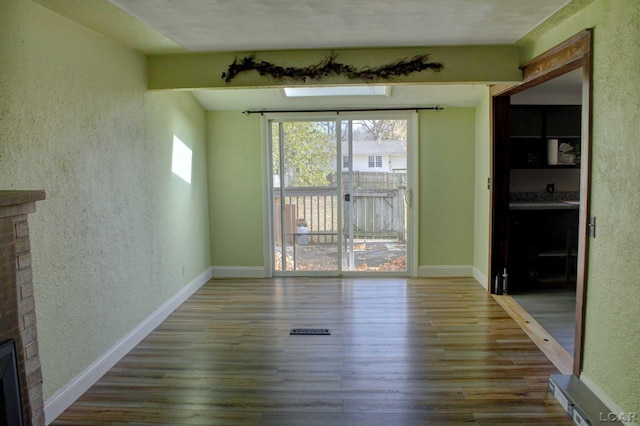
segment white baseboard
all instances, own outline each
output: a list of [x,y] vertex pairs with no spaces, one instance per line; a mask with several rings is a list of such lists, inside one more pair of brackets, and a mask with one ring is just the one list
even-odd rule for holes
[[265,267],[261,266],[251,267],[218,266],[213,266],[212,269],[214,278],[264,278],[268,277],[268,275]]
[[[582,373],[581,373],[579,378],[593,393],[601,402],[609,408],[610,412],[619,417],[621,422],[627,426],[637,425],[638,417],[637,419],[638,413],[630,413],[624,410],[615,403],[596,383]],[[633,416],[635,421],[624,421],[627,419],[632,418]],[[605,417],[606,417],[608,413],[604,413]]]
[[208,268],[183,288],[125,336],[81,373],[76,376],[62,388],[57,391],[52,397],[45,401],[44,410],[46,424],[50,423],[63,412],[95,383],[123,357],[159,325],[177,308],[212,277],[212,268]]
[[487,276],[481,271],[476,267],[473,267],[473,276],[478,282],[485,290],[489,290],[489,281]]
[[473,267],[469,265],[423,265],[418,267],[418,277],[473,277]]

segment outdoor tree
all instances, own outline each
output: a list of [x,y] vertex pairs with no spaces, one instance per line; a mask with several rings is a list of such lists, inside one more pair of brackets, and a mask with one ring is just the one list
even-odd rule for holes
[[[317,122],[290,121],[283,123],[284,149],[284,168],[281,178],[281,183],[290,186],[325,186],[329,184],[327,177],[334,170],[335,166],[332,162],[332,154],[335,150],[332,141],[331,130],[327,123]],[[278,144],[279,124],[274,122],[273,133],[274,137],[273,150],[273,171],[280,170],[279,161],[280,152]]]
[[379,143],[384,140],[397,141],[402,140],[406,140],[407,134],[407,120],[359,120],[353,124],[357,131],[356,135],[359,140],[373,140]]

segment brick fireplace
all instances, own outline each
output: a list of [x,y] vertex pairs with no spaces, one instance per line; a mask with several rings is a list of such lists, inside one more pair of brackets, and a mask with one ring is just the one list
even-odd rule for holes
[[0,191],[0,344],[12,341],[15,342],[15,352],[17,363],[17,373],[22,411],[23,425],[44,425],[42,382],[42,378],[37,337],[35,305],[32,276],[30,244],[27,215],[35,211],[35,202],[45,199],[45,191]]

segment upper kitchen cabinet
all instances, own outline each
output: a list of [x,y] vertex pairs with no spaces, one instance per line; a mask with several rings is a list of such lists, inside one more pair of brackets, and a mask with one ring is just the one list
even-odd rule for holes
[[581,134],[581,106],[544,106],[545,127],[545,136],[548,138],[580,138]]
[[511,138],[526,138],[539,139],[544,136],[545,119],[546,117],[544,107],[536,105],[531,106],[527,105],[511,105]]
[[580,163],[581,109],[580,105],[511,105],[511,130],[510,169],[527,168],[578,168]]

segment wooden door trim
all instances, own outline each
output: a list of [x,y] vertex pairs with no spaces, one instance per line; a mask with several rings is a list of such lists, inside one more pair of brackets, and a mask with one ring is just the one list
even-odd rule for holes
[[586,296],[587,286],[586,286],[588,263],[589,229],[588,225],[590,216],[590,189],[591,167],[592,132],[592,53],[591,48],[585,55],[585,59],[582,64],[583,68],[582,97],[583,101],[582,108],[582,130],[580,184],[580,195],[581,207],[579,213],[579,233],[578,258],[576,290],[576,329],[574,345],[574,375],[579,376],[582,368],[583,352],[583,342]]
[[[545,82],[563,74],[582,67],[583,71],[582,92],[582,129],[580,183],[580,199],[578,260],[576,290],[576,321],[573,372],[578,377],[582,369],[583,351],[584,317],[585,311],[588,244],[588,231],[591,164],[590,160],[592,135],[591,131],[592,111],[592,53],[593,33],[592,29],[586,29],[567,40],[522,65],[523,82],[515,86],[497,88],[492,91],[492,117],[496,117],[494,109],[500,102],[496,103],[496,98],[510,96]],[[505,188],[497,188],[496,169],[503,161],[497,160],[501,153],[497,151],[500,135],[504,133],[504,125],[492,118],[492,150],[491,179],[493,183],[491,194],[492,222],[490,226],[490,267],[489,276],[491,281],[496,273],[494,258],[499,254],[495,252],[496,243],[495,239],[497,226],[492,221],[502,214],[492,211],[497,208],[504,208],[505,203],[496,201]],[[497,171],[497,176],[501,177],[501,172]]]
[[509,193],[509,134],[510,130],[509,112],[510,98],[506,96],[493,96],[491,100],[491,122],[492,136],[491,159],[491,192],[490,233],[491,237],[490,248],[489,283],[488,288],[490,293],[493,293],[495,276],[503,272],[499,269],[506,266],[508,250]]

